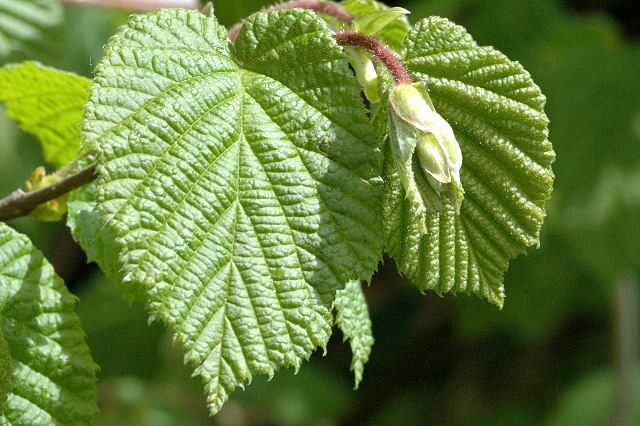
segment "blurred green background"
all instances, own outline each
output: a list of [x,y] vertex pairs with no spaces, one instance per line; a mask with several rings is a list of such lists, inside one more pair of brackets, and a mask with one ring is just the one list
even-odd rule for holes
[[[630,424],[640,424],[640,374],[633,344],[638,345],[638,278],[640,271],[640,104],[640,3],[634,0],[421,0],[389,2],[410,9],[414,21],[429,15],[445,16],[466,27],[481,44],[491,44],[524,65],[547,95],[551,132],[558,159],[554,167],[557,179],[539,249],[513,261],[505,279],[507,298],[503,312],[476,298],[423,296],[397,274],[393,262],[388,259],[366,292],[371,311],[376,342],[359,391],[351,390],[350,352],[338,331],[331,340],[326,357],[318,354],[295,375],[283,370],[271,382],[259,377],[243,392],[236,392],[218,417],[208,418],[199,380],[190,378],[179,352],[161,326],[149,326],[141,306],[128,304],[116,286],[106,281],[94,265],[85,265],[85,258],[62,224],[40,224],[27,217],[11,223],[31,236],[80,299],[79,310],[100,373],[98,425],[310,424],[433,425],[610,425],[617,400],[636,407]],[[127,15],[112,10],[64,7],[66,25],[50,34],[54,49],[30,55],[48,64],[90,76],[106,40]],[[42,161],[36,141],[20,132],[0,111],[0,196],[17,188]],[[272,1],[218,0],[215,13],[227,26]],[[629,359],[619,357],[622,346],[631,355]]]

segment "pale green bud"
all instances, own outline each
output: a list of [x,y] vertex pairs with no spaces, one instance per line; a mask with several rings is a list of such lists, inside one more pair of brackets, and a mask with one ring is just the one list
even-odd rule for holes
[[206,16],[210,17],[214,17],[215,15],[215,7],[212,1],[208,1],[208,2],[204,4],[200,10],[201,13]]
[[[377,71],[369,53],[362,48],[350,47],[345,47],[345,52],[351,64],[355,71],[358,82],[363,89],[366,97],[372,103],[380,103],[379,88],[379,77]],[[352,28],[359,33],[367,35],[375,35],[397,20],[406,20],[406,15],[410,13],[408,10],[398,7],[394,7],[386,9],[372,12],[361,15],[355,18],[352,23]]]
[[[51,222],[60,220],[67,211],[67,201],[68,195],[65,194],[60,197],[46,202],[40,205],[33,210],[30,215],[38,220],[45,222]],[[26,192],[34,191],[51,185],[59,181],[61,177],[55,174],[47,175],[44,167],[40,166],[33,171],[29,180],[24,183],[23,188]]]
[[377,103],[380,101],[379,92],[379,80],[377,72],[369,54],[360,48],[350,47],[345,47],[345,52],[350,62],[356,73],[356,77],[368,100],[372,103]]
[[442,196],[447,197],[458,213],[463,199],[464,192],[460,180],[460,171],[462,164],[462,153],[451,126],[435,109],[425,88],[421,82],[411,84],[399,84],[392,89],[390,95],[390,131],[391,149],[406,195],[419,211],[439,211],[442,206]]

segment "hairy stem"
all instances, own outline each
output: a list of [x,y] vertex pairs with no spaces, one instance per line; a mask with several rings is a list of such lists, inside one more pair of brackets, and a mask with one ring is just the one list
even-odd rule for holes
[[[312,10],[332,17],[346,23],[351,23],[355,17],[342,8],[337,5],[318,0],[295,0],[289,2],[269,7],[262,10],[262,12],[268,12],[281,9],[292,9],[296,8]],[[234,25],[229,31],[229,37],[233,42],[237,37],[244,23],[241,22]]]
[[180,8],[197,9],[201,6],[198,0],[59,0],[61,3],[75,6],[98,7],[120,9],[130,11],[149,11],[161,8]]
[[397,56],[387,47],[380,41],[373,37],[353,31],[344,31],[334,34],[334,37],[339,44],[343,46],[353,46],[362,48],[366,50],[381,61],[384,66],[390,71],[396,84],[411,84],[412,80],[407,70]]
[[636,393],[635,382],[640,366],[640,329],[637,324],[640,317],[640,296],[638,292],[638,282],[634,274],[629,273],[619,276],[615,284],[615,312],[617,383],[615,395],[615,403],[612,421],[612,425],[632,425],[638,397]]
[[94,180],[96,176],[95,172],[96,166],[95,163],[74,174],[70,175],[51,185],[34,191],[29,192],[19,189],[6,197],[0,200],[0,222],[27,215],[35,209],[38,205],[57,198]]

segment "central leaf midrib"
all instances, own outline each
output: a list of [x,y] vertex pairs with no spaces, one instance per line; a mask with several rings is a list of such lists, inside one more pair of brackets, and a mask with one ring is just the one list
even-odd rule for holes
[[[320,296],[313,297],[310,287],[317,292],[315,286],[311,285],[310,281],[307,277],[307,273],[303,267],[299,251],[299,245],[293,233],[289,219],[277,193],[274,188],[273,180],[260,161],[250,143],[247,139],[247,146],[261,167],[262,171],[268,180],[273,194],[278,203],[281,213],[284,218],[289,237],[293,246],[301,275],[306,282],[305,286],[308,304],[313,305],[314,300],[317,304],[321,300]],[[283,315],[289,334],[291,345],[295,346],[287,318],[284,312],[275,281],[276,281],[270,272],[270,278],[274,287],[278,301],[279,308]],[[277,126],[283,133],[289,137],[279,125],[273,120],[269,116],[258,101],[245,90],[245,96],[251,99],[256,105],[260,106],[266,117],[269,117],[270,121]],[[268,269],[272,269],[268,264],[258,233],[252,220],[245,212],[245,215],[252,225],[258,241],[261,247],[263,258]],[[316,344],[316,340],[312,334],[308,323],[304,328],[310,342]],[[243,114],[241,118],[242,127],[244,130],[244,123],[246,119],[243,107]],[[289,141],[297,152],[296,146],[290,139]],[[307,169],[308,177],[313,181],[313,178]],[[302,163],[302,159],[298,152],[298,157]],[[308,352],[303,347],[304,353]],[[314,308],[311,309],[317,314]],[[240,205],[244,208],[241,201]]]
[[[332,223],[335,230],[340,234],[343,239],[343,241],[347,241],[349,245],[353,244],[348,238],[347,240],[338,225],[334,216],[334,214],[328,207],[326,202],[322,196],[321,192],[316,189],[319,201],[321,201],[325,211],[329,213],[332,219]],[[297,156],[300,160],[306,171],[309,176],[313,179],[313,178],[308,167],[299,151],[298,146],[291,142],[291,137],[282,128],[279,124],[272,120],[272,123],[276,125],[289,140],[296,151],[298,155]],[[330,267],[331,272],[333,273],[337,280],[338,281],[342,281],[341,280],[335,271]],[[254,99],[258,105],[262,106],[255,98]],[[265,110],[265,116],[269,117],[268,115]],[[355,251],[354,250],[354,255],[358,256]]]

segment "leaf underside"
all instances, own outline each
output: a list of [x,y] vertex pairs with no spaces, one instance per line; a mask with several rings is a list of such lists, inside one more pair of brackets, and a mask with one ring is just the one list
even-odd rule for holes
[[88,99],[90,80],[80,76],[46,67],[36,62],[25,62],[18,64],[13,64],[0,68],[0,99],[5,105],[8,115],[19,123],[22,129],[37,136],[43,148],[45,161],[58,168],[78,158],[80,143],[80,123],[82,115],[82,107]]
[[351,369],[354,373],[355,379],[355,388],[357,389],[362,379],[365,364],[368,360],[374,341],[371,328],[371,322],[367,303],[359,281],[349,281],[344,289],[337,292],[334,304],[336,311],[336,323],[340,328],[344,335],[344,339],[349,341],[352,353],[352,358]]
[[54,424],[66,425],[89,424],[97,410],[95,381],[97,368],[91,358],[79,320],[75,312],[76,298],[68,292],[64,284],[40,252],[35,249],[27,237],[16,232],[4,223],[0,223],[0,325],[10,352],[12,386],[0,418],[0,425],[19,425]]
[[[493,48],[478,46],[464,29],[443,18],[432,17],[420,21],[406,37],[403,52],[405,64],[414,78],[425,83],[437,110],[451,125],[463,151],[462,183],[466,194],[459,217],[449,204],[440,214],[418,216],[411,208],[391,161],[385,161],[385,193],[384,202],[387,249],[398,264],[400,270],[422,290],[434,290],[440,294],[461,292],[478,294],[501,307],[504,299],[503,276],[510,259],[524,252],[527,247],[537,243],[541,225],[545,215],[544,205],[550,194],[553,183],[552,163],[555,156],[548,138],[548,121],[544,111],[545,98],[524,69]],[[427,221],[427,234],[420,233],[420,221]]]
[[359,95],[360,90],[326,24],[311,12],[294,10],[255,14],[247,20],[233,47],[227,39],[226,30],[214,20],[195,11],[170,9],[133,17],[110,42],[99,65],[84,124],[85,135],[99,155],[98,203],[103,221],[115,232],[124,269],[125,284],[143,293],[152,315],[167,323],[186,350],[186,360],[204,379],[211,411],[217,412],[232,390],[246,383],[257,373],[271,375],[281,366],[297,367],[317,346],[325,346],[332,329],[331,307],[336,293],[349,280],[369,279],[380,257],[382,216],[378,200],[381,195],[379,150]]
[[52,29],[61,24],[63,20],[63,7],[57,0],[2,0],[0,4],[0,62],[8,56],[13,57],[30,58],[42,52],[49,52],[52,46],[51,42],[53,38],[51,33]]

